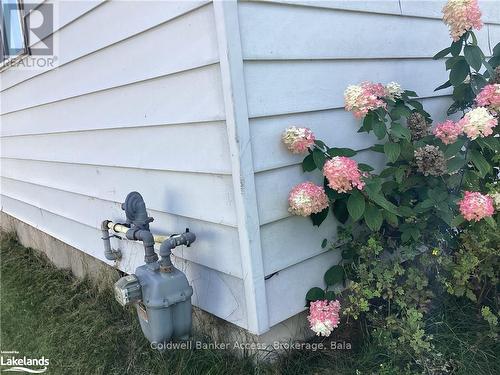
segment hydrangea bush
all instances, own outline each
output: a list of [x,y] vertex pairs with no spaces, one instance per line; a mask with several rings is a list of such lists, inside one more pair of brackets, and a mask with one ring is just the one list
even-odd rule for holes
[[[289,195],[290,212],[295,215],[310,216],[314,225],[321,225],[328,215],[334,215],[340,224],[338,241],[330,246],[341,254],[341,260],[324,274],[325,287],[312,287],[305,297],[310,309],[309,321],[311,329],[319,335],[328,336],[339,323],[342,317],[367,320],[377,337],[394,350],[411,350],[414,355],[431,350],[432,345],[423,323],[423,317],[432,307],[436,283],[452,294],[465,295],[481,304],[486,296],[477,291],[497,284],[499,269],[490,266],[499,263],[499,243],[492,245],[488,233],[497,233],[500,188],[498,184],[500,140],[499,136],[500,96],[500,43],[494,47],[492,56],[487,58],[479,46],[473,30],[482,28],[481,14],[476,0],[449,0],[443,9],[443,20],[448,25],[453,43],[435,55],[435,59],[446,58],[445,65],[450,79],[435,90],[452,88],[453,103],[447,112],[455,117],[433,126],[430,114],[426,112],[416,93],[393,82],[386,84],[365,82],[347,87],[344,94],[346,110],[360,120],[359,133],[373,133],[378,140],[368,152],[382,153],[387,163],[381,170],[353,159],[359,152],[348,148],[331,147],[316,138],[310,129],[292,127],[284,131],[283,141],[292,153],[304,153],[303,171],[322,173],[322,187],[309,182],[296,186]],[[484,240],[474,255],[475,262],[463,268],[473,236],[479,236]],[[490,323],[498,312],[494,307],[482,306]],[[457,293],[453,286],[458,278],[463,285]],[[325,238],[321,247],[329,246]]]

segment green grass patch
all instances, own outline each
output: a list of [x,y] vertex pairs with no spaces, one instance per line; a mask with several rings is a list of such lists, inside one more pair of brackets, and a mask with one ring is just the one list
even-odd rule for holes
[[[300,351],[296,350],[281,354],[273,364],[256,362],[252,357],[236,358],[231,352],[216,350],[170,350],[160,353],[150,349],[149,343],[143,336],[133,309],[124,309],[116,303],[109,288],[96,288],[91,282],[78,280],[67,271],[57,269],[43,256],[18,244],[12,235],[1,235],[1,350],[18,350],[21,355],[50,358],[49,374],[244,374],[391,374],[398,375],[403,373],[393,369],[405,367],[406,358],[392,358],[364,340],[360,330],[354,326],[344,326],[335,333],[333,340],[351,342],[353,350]],[[453,363],[453,374],[474,375],[500,375],[499,350],[499,342],[487,336],[488,327],[477,314],[476,307],[463,300],[445,300],[428,323],[433,334],[435,348]],[[199,338],[207,342],[208,338]]]

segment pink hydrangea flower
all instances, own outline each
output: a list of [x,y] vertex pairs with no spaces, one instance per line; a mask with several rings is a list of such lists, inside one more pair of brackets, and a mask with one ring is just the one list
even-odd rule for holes
[[454,41],[459,40],[462,35],[467,31],[473,28],[478,30],[482,28],[483,24],[481,20],[481,14],[477,0],[448,0],[442,11],[443,13],[443,20],[448,26],[450,30],[450,35]]
[[310,324],[310,328],[319,336],[329,336],[335,327],[337,329],[339,322],[340,302],[338,301],[319,300],[310,303],[309,314],[307,318]]
[[329,187],[341,193],[347,192],[355,188],[362,190],[364,186],[364,182],[362,180],[362,174],[358,167],[357,161],[344,157],[338,156],[329,160],[324,164],[323,171],[324,176],[327,178]]
[[386,89],[381,83],[364,82],[360,85],[352,85],[348,86],[344,93],[345,105],[345,109],[352,112],[356,118],[362,118],[370,111],[381,107],[386,109],[386,103],[380,99],[386,96]]
[[463,133],[463,129],[459,124],[454,122],[450,120],[446,120],[445,122],[437,124],[433,132],[435,136],[441,140],[445,144],[451,144],[455,142],[459,136]]
[[289,204],[289,212],[295,215],[304,216],[310,216],[311,214],[320,212],[327,208],[329,204],[328,198],[324,191],[323,187],[315,185],[314,183],[308,181],[295,186],[290,193],[288,198]]
[[465,191],[463,199],[459,203],[459,208],[460,212],[464,218],[468,221],[475,220],[473,221],[478,221],[486,217],[492,216],[495,210],[493,204],[493,200],[491,196],[486,195],[476,192]]
[[282,136],[282,140],[289,150],[293,153],[298,154],[305,153],[314,143],[315,137],[311,130],[307,128],[293,126],[285,130]]
[[500,112],[500,84],[490,84],[483,87],[483,88],[476,97],[476,102],[478,106],[487,107],[497,112]]
[[497,124],[497,119],[489,112],[487,108],[483,107],[478,107],[466,113],[464,117],[457,124],[462,128],[464,133],[471,139],[473,140],[479,137],[487,137],[493,133],[493,129]]

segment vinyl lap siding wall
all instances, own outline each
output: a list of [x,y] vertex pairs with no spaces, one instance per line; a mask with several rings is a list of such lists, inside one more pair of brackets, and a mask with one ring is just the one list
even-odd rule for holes
[[[294,185],[306,179],[312,179],[317,181],[317,177],[303,174],[300,167],[301,157],[293,157],[280,142],[280,135],[284,128],[293,125],[310,127],[322,139],[332,146],[360,149],[370,145],[373,139],[356,134],[359,125],[352,115],[343,110],[343,91],[348,84],[369,80],[384,82],[397,81],[407,88],[418,92],[426,109],[432,114],[435,121],[443,120],[446,108],[450,105],[449,91],[434,92],[435,84],[447,81],[443,61],[433,61],[430,57],[450,43],[445,25],[440,20],[443,1],[300,1],[240,2],[239,17],[252,142],[263,257],[270,325],[273,325],[304,309],[304,295],[311,286],[323,285],[323,272],[338,260],[338,252],[325,252],[320,245],[323,238],[332,238],[332,228],[336,225],[331,217],[319,229],[313,228],[308,219],[290,216],[287,210],[286,195]],[[489,52],[493,45],[500,40],[500,3],[482,1],[481,5],[488,24],[477,34],[483,51]],[[364,161],[373,161],[374,154],[365,153],[358,157]]]
[[[209,312],[243,327],[247,324],[231,170],[213,5],[207,1],[95,2],[63,2],[58,5],[59,22],[54,35],[59,63],[58,69],[43,71],[9,69],[1,73],[2,195],[2,210],[99,259],[104,260],[99,228],[103,219],[123,220],[123,214],[119,205],[129,191],[136,190],[143,194],[151,215],[156,217],[151,230],[165,235],[169,231],[182,231],[187,226],[199,236],[195,247],[175,250],[177,264],[187,273],[195,289],[194,304]],[[118,267],[130,273],[143,262],[143,251],[138,244],[117,242],[125,255]]]

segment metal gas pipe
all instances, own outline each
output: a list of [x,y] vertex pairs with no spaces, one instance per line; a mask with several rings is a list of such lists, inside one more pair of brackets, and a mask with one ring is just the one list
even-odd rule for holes
[[[114,236],[110,232],[124,234],[127,240],[139,241],[143,243],[145,254],[144,260],[146,264],[137,268],[134,274],[123,277],[115,283],[115,296],[118,302],[123,306],[131,304],[135,305],[143,333],[151,343],[163,343],[174,338],[188,339],[192,323],[192,309],[190,300],[193,290],[189,284],[184,273],[174,267],[170,259],[171,250],[180,245],[190,246],[197,238],[188,228],[184,233],[168,236],[154,235],[150,232],[149,225],[154,219],[148,216],[143,198],[138,192],[132,192],[127,195],[125,202],[121,206],[126,215],[126,223],[115,223],[109,220],[104,220],[101,226],[105,257],[109,260],[119,260],[122,256],[121,250],[113,250],[109,239]],[[154,249],[155,243],[160,244],[160,261]]]

